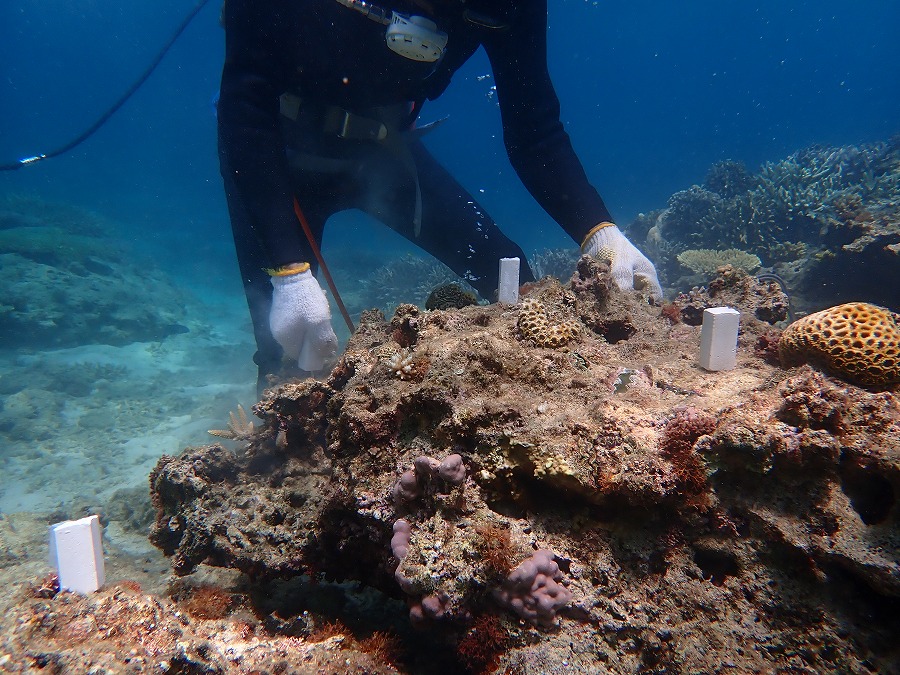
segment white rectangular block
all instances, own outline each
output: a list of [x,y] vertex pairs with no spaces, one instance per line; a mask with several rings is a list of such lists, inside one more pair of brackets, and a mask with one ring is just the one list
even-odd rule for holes
[[96,514],[82,519],[54,524],[50,528],[50,563],[57,571],[59,579],[60,589],[73,591],[86,594],[96,591],[105,583],[105,571],[99,518]]
[[501,258],[499,261],[499,271],[498,302],[513,305],[518,303],[518,293],[520,273],[520,260],[517,256],[512,258]]
[[735,367],[740,314],[737,310],[727,307],[717,307],[704,310],[700,340],[700,354],[699,361],[702,368],[713,371],[729,370]]

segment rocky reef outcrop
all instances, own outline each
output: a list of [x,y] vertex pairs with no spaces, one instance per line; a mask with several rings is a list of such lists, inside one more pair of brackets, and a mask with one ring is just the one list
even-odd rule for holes
[[[351,580],[405,603],[422,637],[404,645],[408,652],[428,652],[428,672],[591,673],[766,672],[847,673],[890,672],[900,667],[900,505],[900,404],[895,390],[871,391],[836,380],[805,365],[783,370],[771,358],[772,324],[785,318],[786,299],[778,287],[726,269],[710,292],[697,290],[689,300],[697,307],[729,303],[743,311],[736,369],[709,373],[697,366],[699,327],[683,322],[680,312],[613,289],[605,262],[583,257],[566,285],[549,279],[522,290],[527,303],[514,307],[494,305],[427,312],[402,304],[389,322],[377,311],[367,313],[327,379],[287,382],[268,390],[253,410],[263,423],[236,452],[215,444],[161,459],[149,480],[157,516],[151,540],[170,557],[176,575],[189,575],[202,564],[239,569],[253,585],[306,575],[311,579]],[[565,328],[566,340],[555,340],[537,333]],[[540,320],[521,321],[540,306]]]

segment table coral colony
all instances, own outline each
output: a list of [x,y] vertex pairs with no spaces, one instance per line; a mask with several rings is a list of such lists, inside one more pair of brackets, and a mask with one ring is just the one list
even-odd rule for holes
[[[411,622],[430,637],[405,641],[410,660],[431,663],[431,672],[718,672],[725,662],[742,672],[890,672],[898,668],[900,561],[900,412],[895,387],[854,385],[805,363],[780,365],[770,357],[788,304],[779,286],[728,268],[711,285],[680,300],[681,315],[650,304],[638,294],[616,291],[605,262],[583,258],[569,283],[546,280],[523,288],[524,303],[426,311],[403,304],[389,321],[378,311],[365,313],[339,362],[324,381],[285,382],[268,390],[253,410],[263,423],[237,453],[214,445],[161,459],[150,479],[157,516],[151,539],[171,558],[174,573],[187,576],[201,564],[241,569],[253,584],[310,573],[318,580],[354,580],[406,605]],[[735,368],[709,373],[697,363],[700,327],[678,319],[725,304],[742,312]],[[545,341],[534,333],[541,326],[570,326],[565,339]],[[416,366],[399,377],[394,355],[409,355]],[[477,643],[478,630],[497,639],[493,651]]]

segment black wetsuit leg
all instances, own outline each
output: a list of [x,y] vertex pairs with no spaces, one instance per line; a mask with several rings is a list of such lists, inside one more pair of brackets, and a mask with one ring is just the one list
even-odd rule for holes
[[415,235],[413,223],[415,184],[404,166],[394,158],[381,156],[376,165],[361,169],[373,178],[367,185],[360,185],[362,201],[355,205],[380,220],[413,243],[438,259],[473,286],[486,299],[492,302],[497,288],[500,257],[519,257],[521,262],[520,280],[524,283],[535,279],[521,248],[504,234],[480,204],[428,151],[421,142],[415,142],[410,148],[417,167],[422,199],[422,223],[419,237]]
[[272,288],[269,275],[265,270],[269,264],[262,246],[251,224],[252,222],[244,202],[240,197],[232,180],[227,172],[223,172],[225,189],[238,263],[254,331],[257,349],[253,359],[259,368],[258,388],[265,384],[264,377],[267,373],[278,372],[282,356],[282,349],[272,335],[269,326],[269,315],[272,299]]

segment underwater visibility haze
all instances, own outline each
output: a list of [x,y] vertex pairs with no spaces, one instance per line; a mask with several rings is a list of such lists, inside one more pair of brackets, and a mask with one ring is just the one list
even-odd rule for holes
[[[483,50],[461,68],[439,100],[425,102],[419,123],[447,118],[423,142],[526,254],[540,282],[522,288],[517,306],[476,299],[450,269],[358,210],[331,217],[321,247],[357,331],[350,335],[328,291],[340,351],[318,379],[280,382],[258,397],[254,337],[235,254],[217,151],[216,104],[225,50],[219,2],[207,2],[132,96],[84,141],[65,153],[0,173],[0,579],[13,589],[0,604],[0,670],[27,673],[54,663],[60,672],[369,672],[376,673],[721,672],[900,673],[900,40],[899,3],[548,0],[548,61],[566,130],[588,176],[624,233],[657,267],[665,299],[615,288],[605,254],[589,259],[527,192],[505,156],[496,83]],[[188,0],[118,3],[6,0],[0,10],[0,166],[53,151],[91,127],[142,74],[194,7]],[[47,566],[47,525],[96,513],[102,520],[108,584],[95,595],[65,599]],[[725,305],[742,312],[735,367],[715,372],[698,365],[704,310]],[[302,0],[311,14],[343,0]]]

